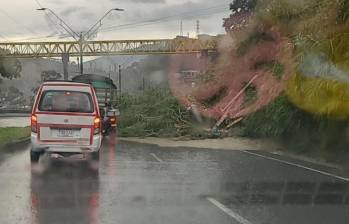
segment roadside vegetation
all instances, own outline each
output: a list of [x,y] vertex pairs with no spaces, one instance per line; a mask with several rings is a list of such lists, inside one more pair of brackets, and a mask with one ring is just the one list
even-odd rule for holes
[[0,128],[0,148],[2,148],[7,144],[12,142],[26,139],[30,137],[30,128],[28,127],[23,127],[25,128],[19,127],[6,127],[4,128]]
[[261,110],[254,113],[242,120],[239,126],[234,128],[240,129],[241,136],[255,138],[271,138],[282,143],[289,150],[296,153],[318,157],[328,160],[335,160],[345,153],[349,144],[348,133],[349,121],[333,119],[325,116],[315,116],[296,107],[289,101],[286,95],[282,95],[266,107]]
[[[214,135],[209,133],[215,121],[208,121],[198,125],[189,111],[179,105],[170,92],[166,90],[149,90],[140,95],[123,95],[121,104],[122,116],[120,126],[121,136],[148,136],[171,137],[186,136],[202,138],[230,135],[236,135],[253,138],[271,138],[281,142],[291,151],[332,160],[336,158],[344,158],[349,144],[349,93],[348,89],[349,65],[348,55],[349,1],[311,0],[298,1],[280,0],[237,0],[230,5],[232,12],[229,18],[223,19],[227,34],[235,44],[226,48],[227,54],[221,54],[224,60],[213,68],[204,79],[203,92],[210,93],[209,83],[213,80],[246,81],[241,75],[252,77],[259,71],[270,75],[274,82],[252,83],[245,91],[245,98],[239,108],[243,112],[237,115],[243,118],[239,123],[228,120],[223,123],[222,130]],[[225,81],[222,88],[214,88],[208,100],[202,104],[206,108],[217,107],[217,111],[224,107],[220,103],[230,90]],[[216,73],[221,77],[215,77]]]
[[200,124],[196,122],[194,118],[188,110],[180,105],[177,100],[168,89],[154,88],[155,89],[150,89],[141,94],[132,95],[128,94],[122,94],[120,105],[121,115],[119,126],[119,135],[123,137],[186,137],[192,139],[212,137],[204,127],[206,122]]
[[[349,121],[340,121],[323,116],[315,116],[298,108],[291,103],[285,94],[282,95],[266,107],[244,118],[241,122],[227,130],[218,133],[212,133],[210,129],[213,125],[215,121],[205,121],[201,123],[197,122],[191,112],[181,106],[168,89],[150,89],[141,94],[129,95],[131,94],[123,94],[120,102],[121,116],[119,127],[119,136],[124,137],[172,137],[184,139],[198,139],[213,138],[229,136],[235,136],[251,138],[266,138],[273,139],[284,145],[286,149],[296,153],[316,157],[320,157],[327,160],[333,160],[343,153],[344,153],[349,143],[347,136]],[[19,137],[18,130],[10,129],[6,136],[14,136],[13,132]],[[24,137],[29,134],[29,130],[23,128],[21,132]]]

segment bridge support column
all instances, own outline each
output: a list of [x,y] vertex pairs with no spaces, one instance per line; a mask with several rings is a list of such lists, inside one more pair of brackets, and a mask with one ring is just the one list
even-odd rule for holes
[[69,57],[69,53],[62,53],[62,60],[63,66],[64,80],[68,80],[68,67]]

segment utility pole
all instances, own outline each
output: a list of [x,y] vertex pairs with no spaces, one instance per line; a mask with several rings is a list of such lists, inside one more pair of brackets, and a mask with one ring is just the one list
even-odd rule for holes
[[121,65],[119,65],[119,94],[121,98],[121,93],[122,93],[121,89],[122,85],[121,86],[122,81],[121,70]]
[[79,42],[80,58],[80,74],[83,75],[84,68],[83,65],[83,35],[81,31],[79,38]]
[[[48,8],[43,7],[36,10],[43,11],[49,11],[59,22],[58,24],[72,37],[79,43],[80,69],[80,74],[83,75],[83,69],[84,71],[83,64],[83,45],[85,40],[88,40],[94,37],[97,33],[99,29],[102,25],[102,20],[106,18],[112,11],[124,11],[124,9],[117,8],[113,8],[106,12],[87,32],[80,32],[80,35],[76,32],[62,19],[53,11],[49,8]],[[62,60],[66,60],[64,59],[62,58]],[[78,62],[79,64],[79,60],[78,58]]]
[[77,57],[77,63],[79,69],[80,67],[80,59],[81,58]]
[[200,34],[200,22],[198,19],[196,22],[196,34],[198,38]]
[[180,24],[180,32],[179,36],[181,36],[182,38],[183,34],[183,22],[181,19]]
[[115,75],[114,80],[116,85],[119,85],[115,82],[117,82],[117,77],[118,79],[117,74],[117,66],[115,63],[113,66],[113,72]]
[[143,93],[145,90],[145,82],[144,73],[142,73],[142,87]]
[[63,71],[64,77],[63,75],[64,79],[64,80],[68,80],[68,68],[69,58],[69,54],[67,53],[63,53],[62,55]]

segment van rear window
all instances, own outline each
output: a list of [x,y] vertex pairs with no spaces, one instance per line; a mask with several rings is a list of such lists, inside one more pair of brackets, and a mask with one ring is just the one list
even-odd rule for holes
[[69,91],[49,90],[43,92],[39,105],[38,110],[46,112],[71,112],[86,113],[90,113],[94,112],[93,104],[91,99],[91,95],[85,92]]

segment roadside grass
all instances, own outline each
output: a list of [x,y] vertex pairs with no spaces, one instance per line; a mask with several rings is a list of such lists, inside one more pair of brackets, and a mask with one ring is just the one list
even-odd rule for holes
[[201,123],[197,122],[192,114],[180,105],[170,91],[165,89],[151,89],[137,95],[123,94],[120,103],[121,116],[119,126],[119,137],[173,137],[185,140],[214,138],[228,136],[237,136],[251,138],[268,138],[283,143],[285,149],[293,153],[321,158],[330,161],[336,160],[339,155],[346,155],[347,147],[349,144],[349,139],[347,139],[347,132],[349,129],[349,121],[335,120],[325,117],[315,116],[296,107],[290,102],[285,94],[279,97],[273,102],[261,110],[254,113],[242,120],[238,125],[233,127],[226,133],[214,134],[210,130],[215,121],[206,120]]
[[119,136],[124,137],[185,137],[189,139],[196,139],[209,138],[211,134],[207,131],[205,131],[205,123],[198,123],[190,112],[179,104],[177,100],[168,89],[149,89],[140,94],[130,95],[132,94],[123,94],[121,97],[120,107],[121,115],[118,127],[119,131]]
[[7,127],[3,128],[0,128],[0,148],[1,148],[7,144],[17,140],[21,140],[29,137],[30,135],[30,127]]
[[315,116],[297,108],[290,103],[286,95],[282,95],[266,107],[261,110],[254,113],[247,117],[241,122],[240,127],[242,130],[242,136],[252,138],[271,138],[282,142],[287,150],[299,154],[311,156],[333,161],[339,159],[340,155],[346,154],[347,148],[349,141],[347,137],[347,131],[349,127],[349,120],[337,120],[322,116]]

